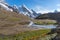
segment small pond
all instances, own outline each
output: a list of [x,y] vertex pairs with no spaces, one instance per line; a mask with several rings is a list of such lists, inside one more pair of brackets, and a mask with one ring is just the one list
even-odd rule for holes
[[33,26],[31,27],[42,28],[48,28],[49,29],[56,28],[57,25],[38,25],[34,24],[30,26]]

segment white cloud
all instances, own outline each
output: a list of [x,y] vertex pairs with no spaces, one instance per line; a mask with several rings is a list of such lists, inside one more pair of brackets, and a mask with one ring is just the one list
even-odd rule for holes
[[60,11],[60,8],[57,8],[58,11]]
[[60,3],[59,3],[55,6],[57,6],[56,10],[60,12]]
[[43,14],[44,13],[53,12],[53,10],[48,10],[48,9],[38,5],[36,5],[33,9],[38,13],[42,13]]

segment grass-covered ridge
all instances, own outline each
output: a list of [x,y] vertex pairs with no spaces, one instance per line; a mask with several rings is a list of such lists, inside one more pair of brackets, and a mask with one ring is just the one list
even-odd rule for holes
[[30,18],[22,14],[17,13],[9,11],[3,10],[5,9],[0,9],[0,34],[2,34],[6,35],[19,33],[21,31],[25,31],[25,28],[27,30],[29,29],[25,26],[23,25],[28,25],[29,23]]
[[34,20],[34,23],[38,25],[57,25],[57,22],[54,20],[45,19],[41,20],[42,19],[38,20]]
[[0,37],[0,40],[32,40],[36,38],[42,36],[40,37],[45,36],[45,33],[46,35],[49,31],[50,33],[50,29],[41,29],[39,30],[31,31],[21,32],[21,33],[10,36],[6,36],[2,37],[4,38]]
[[30,18],[24,15],[18,13],[7,11],[6,11],[2,9],[0,9],[0,27],[3,22],[3,24],[7,24],[14,23],[12,24],[19,23],[19,24],[22,23],[24,20],[25,25],[27,22],[29,23]]

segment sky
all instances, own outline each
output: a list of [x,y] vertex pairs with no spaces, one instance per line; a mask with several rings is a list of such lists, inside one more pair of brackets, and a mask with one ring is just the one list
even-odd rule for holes
[[5,2],[6,2],[10,5],[15,5],[19,6],[25,4],[29,9],[33,9],[35,11],[39,13],[41,12],[42,13],[53,12],[55,10],[56,10],[60,11],[60,0],[5,0]]

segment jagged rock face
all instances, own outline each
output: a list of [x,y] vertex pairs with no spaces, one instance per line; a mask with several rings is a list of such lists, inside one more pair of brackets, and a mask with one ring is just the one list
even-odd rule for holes
[[33,12],[34,18],[38,17],[41,13],[37,13],[32,9],[31,11]]
[[56,30],[57,34],[52,40],[60,40],[60,29],[58,29]]
[[39,14],[38,14],[33,10],[28,9],[25,5],[21,5],[23,6],[19,7],[19,11],[23,14],[28,16],[32,18],[36,18]]
[[31,16],[32,12],[32,11],[28,9],[25,5],[21,5],[23,6],[19,7],[19,11],[25,15],[30,16]]
[[19,13],[18,7],[15,5],[13,5],[13,11],[17,13]]

